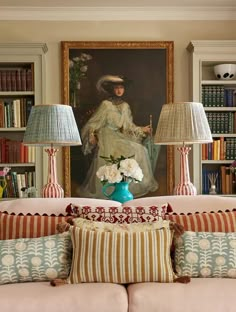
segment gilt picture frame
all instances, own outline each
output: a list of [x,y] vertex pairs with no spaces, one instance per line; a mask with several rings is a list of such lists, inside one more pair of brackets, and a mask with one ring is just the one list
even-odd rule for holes
[[[77,124],[80,131],[97,108],[102,99],[96,87],[98,79],[103,75],[110,74],[128,77],[131,82],[129,89],[126,96],[132,112],[133,121],[136,125],[145,126],[151,123],[152,127],[152,136],[154,136],[156,129],[162,105],[166,103],[172,103],[174,100],[174,41],[61,41],[62,77],[62,103],[68,105],[72,106]],[[84,155],[81,147],[63,147],[63,172],[65,197],[80,197],[80,186],[83,182],[85,178],[92,160],[93,155]],[[162,145],[154,171],[154,175],[159,185],[158,189],[152,194],[147,194],[147,196],[156,196],[172,194],[173,190],[175,177],[174,172],[174,151],[173,146],[166,146]],[[78,64],[77,71],[71,72],[71,66],[75,69]],[[80,64],[75,63],[80,59]]]

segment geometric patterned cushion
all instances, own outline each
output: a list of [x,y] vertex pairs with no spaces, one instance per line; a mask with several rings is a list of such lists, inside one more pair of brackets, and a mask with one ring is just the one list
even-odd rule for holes
[[68,276],[71,264],[72,245],[69,233],[63,233],[54,235],[30,239],[26,238],[3,240],[0,241],[0,284],[4,284],[21,282],[44,281],[48,281],[57,278],[67,278]]
[[78,217],[94,221],[101,221],[111,223],[133,223],[150,222],[157,221],[161,218],[164,218],[165,214],[169,211],[169,206],[167,203],[160,206],[161,207],[155,206],[150,206],[142,207],[144,206],[134,207],[102,207],[82,206],[78,206],[71,204],[66,207],[66,212]]
[[68,217],[64,216],[51,216],[29,215],[18,215],[3,213],[0,212],[0,240],[10,239],[25,238],[34,238],[44,236],[52,235],[57,233],[56,226],[59,222],[63,222],[67,220]]
[[167,220],[170,220],[182,225],[186,231],[203,232],[236,232],[236,211],[228,211],[226,212],[210,212],[196,213],[187,215],[181,214],[168,214],[165,216]]
[[71,271],[67,282],[72,284],[84,282],[98,282],[121,283],[121,284],[141,282],[173,282],[175,278],[171,263],[170,254],[170,248],[172,240],[172,232],[166,228],[149,231],[137,232],[119,232],[87,230],[71,225],[70,229],[73,248],[73,254]]
[[198,232],[186,231],[180,238],[174,238],[175,250],[175,268],[178,275],[187,275],[191,277],[216,277],[221,278],[225,277],[232,278],[236,278],[236,232],[229,233],[217,232],[212,233],[208,232]]

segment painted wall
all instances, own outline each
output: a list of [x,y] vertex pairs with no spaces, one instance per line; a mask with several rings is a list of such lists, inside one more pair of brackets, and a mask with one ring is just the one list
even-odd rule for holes
[[[190,100],[189,85],[189,54],[186,48],[190,40],[236,40],[236,21],[151,21],[138,21],[92,22],[66,22],[10,21],[0,21],[0,42],[43,42],[48,45],[46,74],[47,78],[46,85],[46,96],[47,104],[61,103],[61,69],[60,42],[73,40],[76,41],[95,41],[106,40],[115,41],[124,40],[129,41],[134,40],[139,41],[160,40],[170,40],[174,41],[174,69],[175,101],[186,101]],[[62,183],[62,167],[61,154],[59,154],[58,161],[58,172],[59,182]],[[176,164],[176,177],[178,180],[179,165],[177,155]]]

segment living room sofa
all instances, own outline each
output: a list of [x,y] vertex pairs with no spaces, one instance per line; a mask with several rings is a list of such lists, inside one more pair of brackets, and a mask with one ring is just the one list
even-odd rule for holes
[[[17,283],[0,285],[0,312],[30,312],[39,311],[47,312],[52,311],[59,312],[70,311],[93,312],[97,311],[108,312],[181,312],[236,312],[235,296],[236,278],[192,277],[190,283],[167,283],[149,282],[129,284],[103,283],[90,283],[68,284],[52,288],[49,281]],[[121,205],[131,207],[142,207],[161,206],[168,202],[177,215],[199,212],[199,213],[215,211],[233,211],[236,207],[236,198],[206,195],[196,196],[166,196],[135,199]],[[81,206],[108,207],[121,207],[120,203],[114,201],[82,198],[67,198],[57,199],[32,198],[28,199],[18,199],[0,202],[0,211],[8,214],[35,215],[57,215],[65,214],[66,208],[70,204]]]

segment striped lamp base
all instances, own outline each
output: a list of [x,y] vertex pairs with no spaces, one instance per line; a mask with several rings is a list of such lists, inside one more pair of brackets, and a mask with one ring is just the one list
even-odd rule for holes
[[197,195],[197,191],[195,186],[191,183],[190,178],[189,171],[188,158],[188,154],[191,149],[191,147],[183,146],[176,149],[180,152],[180,181],[176,187],[175,186],[174,193],[176,195]]
[[56,162],[56,154],[58,150],[52,147],[44,150],[48,153],[48,182],[43,188],[42,192],[42,196],[48,198],[60,198],[64,197],[64,191],[61,186],[57,183],[57,179]]

